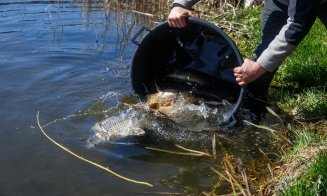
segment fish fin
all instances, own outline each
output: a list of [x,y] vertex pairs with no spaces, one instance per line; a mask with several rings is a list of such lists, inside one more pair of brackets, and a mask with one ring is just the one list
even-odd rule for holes
[[161,93],[162,92],[159,88],[159,87],[155,81],[155,84],[157,92]]

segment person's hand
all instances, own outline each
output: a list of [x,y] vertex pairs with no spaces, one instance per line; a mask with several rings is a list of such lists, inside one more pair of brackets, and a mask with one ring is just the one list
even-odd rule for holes
[[180,7],[174,7],[171,11],[168,17],[168,23],[170,27],[179,28],[185,27],[187,24],[185,19],[191,15],[193,13],[187,9]]
[[249,83],[255,80],[267,71],[263,68],[262,68],[260,64],[249,59],[245,59],[243,64],[241,66],[234,68],[234,75],[236,78],[236,82],[241,86],[247,85]]

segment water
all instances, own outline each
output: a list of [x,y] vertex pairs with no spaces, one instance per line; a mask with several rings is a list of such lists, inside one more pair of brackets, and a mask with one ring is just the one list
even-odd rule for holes
[[[198,194],[204,191],[209,191],[219,178],[210,171],[209,167],[220,162],[207,158],[177,156],[145,149],[146,146],[177,150],[172,143],[166,143],[157,138],[145,137],[127,137],[114,143],[104,143],[92,148],[87,148],[87,141],[90,136],[90,130],[95,123],[119,112],[121,103],[136,103],[137,99],[133,95],[130,82],[130,62],[136,47],[129,41],[132,35],[143,25],[150,26],[165,18],[165,10],[156,10],[157,16],[150,18],[131,11],[131,7],[126,3],[103,4],[102,1],[48,1],[6,0],[0,2],[0,105],[0,119],[1,123],[0,140],[0,195],[121,195],[150,194],[164,192]],[[57,141],[75,152],[93,161],[104,165],[125,176],[155,184],[152,188],[127,182],[79,160],[60,149],[43,136],[37,126],[36,119],[36,112],[40,110],[40,121],[42,125],[60,119],[44,128],[49,135]],[[226,149],[241,155],[245,153],[255,154],[257,148],[253,142],[253,138],[257,139],[256,143],[264,142],[256,135],[243,133],[241,141],[234,136],[229,136],[239,142],[238,146],[222,141]],[[196,150],[206,150],[211,147],[199,140],[186,146]],[[143,6],[136,4],[136,8],[148,8],[157,9],[157,6],[150,6],[148,1]],[[217,159],[224,157],[222,151],[218,150]],[[65,119],[61,118],[78,114]]]

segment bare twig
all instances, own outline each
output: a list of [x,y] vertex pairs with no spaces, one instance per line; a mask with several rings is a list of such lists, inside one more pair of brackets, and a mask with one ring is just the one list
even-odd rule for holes
[[170,150],[162,149],[151,147],[145,147],[146,149],[156,151],[163,152],[167,153],[180,155],[193,156],[207,156],[211,157],[212,156],[208,154],[203,152],[198,152],[194,153],[188,152],[190,153],[184,152],[172,151]]
[[248,196],[247,195],[244,190],[244,189],[241,185],[234,177],[230,172],[226,170],[225,172],[229,177],[231,179],[234,185],[235,182],[235,184],[242,193],[244,196]]
[[246,187],[247,194],[250,196],[251,194],[249,186],[249,182],[248,178],[244,169],[241,171],[241,173],[243,180],[244,183]]
[[132,10],[132,12],[143,15],[151,17],[155,16],[154,15],[149,13],[142,12],[134,10]]
[[273,115],[278,118],[283,128],[283,130],[285,130],[285,126],[283,121],[280,116],[271,109],[272,108],[266,107],[267,111]]
[[269,158],[265,152],[260,148],[258,148],[259,152],[264,156],[265,160],[269,162],[270,164],[271,162]]

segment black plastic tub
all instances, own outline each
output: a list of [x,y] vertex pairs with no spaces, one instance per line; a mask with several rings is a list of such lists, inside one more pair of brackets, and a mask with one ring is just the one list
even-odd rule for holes
[[[233,73],[233,69],[242,64],[243,61],[238,49],[235,44],[220,28],[213,24],[197,18],[189,17],[187,26],[181,29],[169,27],[168,22],[164,22],[151,29],[144,27],[139,30],[131,40],[138,45],[132,60],[131,75],[132,86],[136,94],[143,98],[147,95],[159,91],[171,90],[180,91],[190,91],[195,95],[205,99],[219,101],[224,99],[234,104],[234,107],[230,114],[231,119],[240,106],[244,91],[236,82]],[[136,40],[145,32],[140,41]]]

